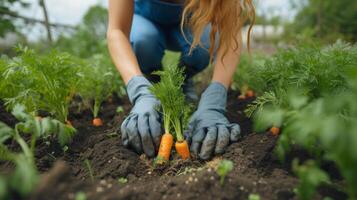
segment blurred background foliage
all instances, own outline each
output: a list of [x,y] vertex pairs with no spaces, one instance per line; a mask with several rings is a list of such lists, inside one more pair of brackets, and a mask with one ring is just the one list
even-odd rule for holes
[[[12,9],[12,6],[16,4],[20,4],[23,8],[24,7],[28,6],[28,4],[21,0],[1,0],[0,3],[0,37],[2,37],[7,33],[16,31],[16,27],[11,18],[7,17],[7,15],[12,15],[16,15],[17,12]],[[7,14],[6,16],[5,14],[6,12]]]
[[[49,47],[65,51],[81,58],[88,58],[96,54],[103,54],[107,57],[107,49],[105,40],[107,24],[107,11],[106,4],[102,2],[89,8],[83,16],[81,21],[75,25],[62,24],[54,20],[50,17],[46,19],[45,15],[40,20],[38,17],[28,16],[23,11],[30,8],[35,4],[41,8],[43,12],[47,12],[47,16],[52,16],[49,8],[57,6],[52,1],[36,0],[0,0],[0,53],[12,55],[11,49],[14,44],[22,43],[28,46],[47,51]],[[269,49],[276,49],[276,46],[282,46],[304,42],[317,42],[323,44],[330,44],[339,39],[349,42],[356,42],[357,38],[357,1],[345,0],[336,1],[330,0],[281,0],[274,6],[267,6],[267,3],[261,0],[255,0],[257,11],[257,15],[256,26],[253,31],[253,45],[258,49],[263,45]],[[42,34],[34,40],[30,33],[28,33],[26,27],[35,27],[35,25],[42,26]]]
[[285,29],[289,39],[293,39],[296,34],[300,34],[307,38],[314,40],[318,39],[324,42],[333,42],[337,39],[341,39],[352,42],[356,42],[357,38],[357,1],[345,0],[334,1],[332,0],[292,0],[291,4],[293,8],[298,10],[297,14],[292,22],[287,24]]

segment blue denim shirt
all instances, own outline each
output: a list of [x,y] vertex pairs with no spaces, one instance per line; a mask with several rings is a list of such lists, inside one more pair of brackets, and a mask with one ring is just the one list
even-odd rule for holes
[[135,13],[144,16],[144,17],[149,19],[154,22],[163,25],[172,25],[179,24],[181,20],[181,16],[183,9],[183,5],[179,4],[172,3],[160,1],[161,0],[135,0]]

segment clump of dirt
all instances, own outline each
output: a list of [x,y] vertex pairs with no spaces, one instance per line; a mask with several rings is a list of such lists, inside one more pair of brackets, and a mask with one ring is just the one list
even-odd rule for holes
[[[262,199],[296,199],[293,189],[299,181],[291,174],[289,166],[281,165],[272,152],[278,138],[268,133],[253,133],[251,121],[243,114],[244,107],[253,99],[237,100],[238,93],[230,92],[227,107],[227,116],[230,121],[240,124],[242,131],[242,138],[237,143],[231,144],[223,155],[219,156],[208,162],[196,160],[183,161],[175,157],[169,165],[155,169],[152,161],[125,148],[121,143],[119,127],[125,116],[130,111],[130,105],[127,99],[117,100],[112,103],[105,103],[101,112],[101,116],[105,123],[103,127],[92,127],[91,122],[91,116],[89,111],[79,114],[72,115],[70,119],[79,132],[65,153],[56,142],[46,145],[39,143],[36,155],[39,170],[43,173],[39,186],[30,199],[40,200],[45,199],[74,199],[77,192],[84,192],[89,199],[175,199],[247,199],[250,194],[255,193],[260,195]],[[221,185],[215,169],[221,159],[228,159],[234,162],[234,169],[227,177],[225,182]],[[125,111],[121,113],[116,113],[117,106],[122,106]]]
[[0,121],[8,125],[9,126],[13,127],[17,122],[16,118],[10,114],[10,113],[6,111],[5,106],[4,108],[3,103],[4,102],[0,101]]

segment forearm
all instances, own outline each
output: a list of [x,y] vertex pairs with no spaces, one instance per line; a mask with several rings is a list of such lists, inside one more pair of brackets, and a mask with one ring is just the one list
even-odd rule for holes
[[218,52],[218,53],[215,65],[214,64],[214,69],[212,81],[214,82],[218,82],[222,84],[228,89],[231,83],[234,74],[240,59],[240,50],[230,50],[225,56],[222,63],[222,55],[218,54],[222,52]]
[[126,85],[128,82],[133,76],[142,75],[141,71],[134,53],[131,47],[128,37],[122,31],[118,30],[112,30],[108,32],[107,40],[108,38],[108,47],[113,61],[116,67],[125,83]]
[[[233,76],[238,65],[240,60],[241,51],[242,43],[242,39],[241,34],[238,34],[238,43],[239,48],[235,49],[231,47],[226,54],[227,55],[223,55],[224,53],[224,48],[220,49],[217,53],[216,62],[215,61],[213,76],[212,81],[214,82],[218,82],[222,84],[228,89],[232,81]],[[223,61],[222,59],[223,56]]]
[[109,18],[107,36],[108,47],[113,61],[126,85],[132,77],[142,74],[139,67],[137,60],[132,49],[131,45],[129,41],[131,26],[134,10],[134,0],[109,0],[109,7],[108,11]]

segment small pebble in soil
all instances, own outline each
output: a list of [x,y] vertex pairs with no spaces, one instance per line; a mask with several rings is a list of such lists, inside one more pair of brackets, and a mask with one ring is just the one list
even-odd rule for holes
[[110,182],[107,186],[107,188],[111,188],[112,186],[112,184]]
[[193,181],[193,178],[191,177],[189,177],[188,181],[191,182]]
[[213,170],[210,168],[208,168],[207,171],[210,172]]
[[186,179],[185,184],[189,184],[189,181],[187,180]]
[[100,180],[100,184],[102,185],[106,185],[107,181],[106,183],[106,180],[102,179],[104,180]]
[[181,194],[179,193],[177,193],[177,197],[180,198],[181,196]]
[[168,196],[164,195],[163,194],[162,199],[166,199],[167,197]]
[[193,173],[192,172],[192,176],[195,176],[197,174]]
[[258,182],[260,184],[266,184],[266,181],[262,180],[264,179],[259,179]]
[[98,192],[103,192],[105,190],[101,187],[99,185],[96,189],[96,192],[100,193]]
[[148,174],[151,175],[153,173],[150,171],[148,171]]
[[242,185],[239,189],[242,191],[244,191],[244,187]]
[[196,178],[195,177],[194,182],[198,182],[198,178]]
[[212,176],[211,175],[210,180],[214,180],[214,177]]
[[109,165],[111,162],[111,160],[108,160]]
[[68,195],[68,199],[74,199],[74,194],[73,193],[69,193]]

